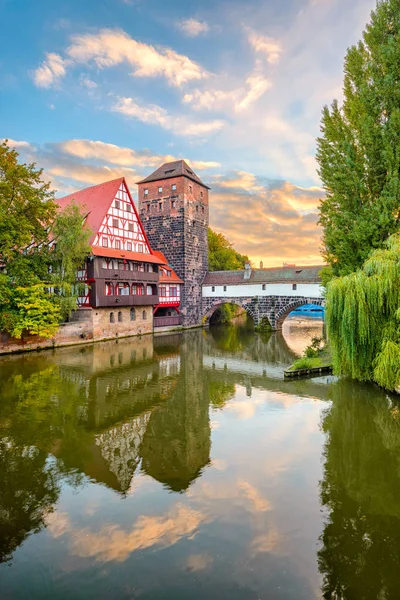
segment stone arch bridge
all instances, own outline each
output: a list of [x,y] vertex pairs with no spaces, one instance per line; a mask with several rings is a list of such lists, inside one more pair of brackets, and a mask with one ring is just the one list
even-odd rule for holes
[[324,306],[324,299],[319,274],[322,266],[305,267],[291,266],[267,269],[251,269],[248,265],[245,270],[240,271],[210,272],[206,275],[202,288],[202,313],[203,323],[207,324],[215,310],[224,304],[235,304],[241,307],[253,318],[255,325],[260,325],[266,318],[273,330],[280,329],[287,315],[296,308],[308,304]]

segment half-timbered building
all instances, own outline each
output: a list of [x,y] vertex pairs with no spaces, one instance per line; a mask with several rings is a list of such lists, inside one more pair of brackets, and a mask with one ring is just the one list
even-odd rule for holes
[[82,207],[86,216],[85,222],[91,232],[89,241],[91,252],[78,274],[78,279],[85,284],[85,294],[78,299],[80,308],[95,309],[95,315],[99,330],[98,335],[130,334],[150,331],[153,327],[153,308],[159,304],[159,266],[164,262],[152,251],[125,179],[121,178],[75,192],[58,200],[58,204],[62,208],[73,202]]

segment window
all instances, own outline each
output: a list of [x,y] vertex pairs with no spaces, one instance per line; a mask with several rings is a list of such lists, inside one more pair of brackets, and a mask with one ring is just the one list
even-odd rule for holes
[[120,240],[116,240],[115,243],[115,247],[116,249],[120,249],[121,248],[121,244]]
[[128,223],[128,230],[132,232],[134,231],[134,224],[132,223]]
[[159,202],[159,210],[162,211],[162,202]]
[[109,316],[110,322],[111,323],[115,323],[115,317],[113,312],[111,312]]
[[203,198],[203,191],[200,191],[200,197]]
[[106,295],[109,296],[110,296],[114,295],[113,285],[114,284],[110,282],[106,282],[105,287],[106,285]]
[[130,321],[135,321],[136,319],[136,313],[134,308],[131,308],[130,311]]
[[204,207],[202,205],[202,212],[204,215]]
[[120,209],[120,202],[117,200],[115,200],[115,207],[116,209]]
[[189,193],[192,193],[192,185],[189,185]]
[[132,244],[131,242],[127,242],[127,251],[132,251]]
[[262,290],[266,290],[266,284],[262,284]]
[[113,217],[112,224],[113,222],[113,227],[116,228],[118,228],[119,224],[119,220],[118,219],[114,219]]
[[223,291],[226,292],[227,290],[227,286],[223,286]]
[[143,310],[142,315],[143,320],[146,320],[147,318],[147,314],[146,310]]
[[170,297],[177,297],[177,288],[175,287],[170,287]]
[[137,295],[137,284],[132,284],[132,295]]
[[162,188],[160,185],[158,188],[158,193],[162,193]]
[[166,292],[166,288],[167,287],[164,286],[160,287],[160,291],[159,294],[161,297],[165,297],[167,296]]
[[128,283],[126,282],[121,282],[117,284],[117,294],[121,296],[127,296],[129,295],[130,287]]
[[147,196],[148,194],[148,189],[146,189],[148,188],[144,189],[144,196]]
[[102,268],[104,269],[108,269],[108,263],[107,259],[104,259],[103,257],[102,262]]
[[212,292],[215,292],[215,286],[212,286]]
[[171,203],[171,208],[173,208],[174,210],[175,206],[175,200],[172,200]]
[[118,313],[118,322],[122,322],[123,320],[122,312],[120,310]]
[[172,184],[171,188],[173,190],[171,191],[176,191],[176,186],[177,188],[176,184]]
[[147,204],[146,207],[146,211],[149,212],[150,212],[150,204]]
[[292,284],[292,290],[297,290],[297,284]]
[[200,211],[199,210],[199,206],[197,204],[196,206],[196,212]]
[[118,269],[121,270],[126,270],[126,262],[124,261],[118,261]]
[[108,247],[108,238],[106,237],[102,237],[102,246],[104,247]]
[[146,291],[146,295],[150,296],[153,295],[153,290],[151,285],[147,285]]
[[130,204],[127,204],[126,207],[127,212],[132,212],[132,208]]
[[144,289],[142,284],[137,284],[137,295],[141,296],[144,295]]
[[143,253],[143,244],[139,244],[138,247],[138,252]]

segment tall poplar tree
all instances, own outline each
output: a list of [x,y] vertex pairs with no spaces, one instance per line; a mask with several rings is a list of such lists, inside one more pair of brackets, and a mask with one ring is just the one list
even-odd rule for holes
[[317,140],[317,160],[320,166],[319,172],[326,194],[320,205],[320,223],[323,228],[323,256],[330,266],[333,275],[345,275],[354,271],[362,265],[372,249],[381,248],[389,235],[400,229],[400,183],[399,179],[400,155],[400,0],[379,0],[359,43],[348,50],[344,67],[344,99],[341,107],[336,99],[329,108],[324,106],[321,127],[322,136]]

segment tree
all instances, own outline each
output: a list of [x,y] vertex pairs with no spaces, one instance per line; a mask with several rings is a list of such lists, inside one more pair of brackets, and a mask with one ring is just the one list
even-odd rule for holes
[[227,270],[236,270],[243,269],[245,265],[249,260],[248,256],[239,253],[233,248],[233,244],[226,239],[223,234],[214,232],[210,227],[208,233],[209,259],[209,267],[210,271]]
[[3,265],[7,267],[20,256],[21,250],[31,245],[39,247],[46,243],[48,234],[47,226],[54,219],[56,212],[56,205],[54,201],[54,192],[50,190],[50,184],[42,181],[42,169],[36,169],[36,164],[19,164],[18,159],[18,153],[9,147],[6,140],[0,146],[0,254]]
[[323,256],[332,269],[332,276],[349,274],[361,266],[373,248],[381,248],[388,236],[398,230],[400,222],[400,16],[398,0],[379,0],[360,42],[347,51],[344,68],[344,99],[342,107],[335,100],[330,108],[324,106],[321,127],[322,136],[317,140],[317,160],[319,164],[319,172],[326,194],[320,205],[320,223],[323,228]]
[[386,389],[400,391],[400,233],[392,235],[385,244],[385,249],[375,250],[364,264],[362,269],[345,277],[334,278],[328,285],[326,300],[326,320],[328,337],[332,351],[335,373],[348,375],[356,379],[374,381]]
[[4,272],[0,276],[0,330],[19,338],[25,333],[51,338],[58,329],[59,322],[67,317],[76,306],[76,301],[79,291],[76,274],[78,268],[82,266],[90,250],[88,242],[91,233],[84,224],[86,214],[74,202],[62,211],[58,210],[49,184],[42,181],[42,170],[37,170],[35,164],[26,165],[18,163],[18,153],[4,142],[0,147],[0,256]]
[[77,295],[82,284],[77,283],[77,271],[83,264],[90,251],[89,240],[91,233],[90,229],[85,225],[85,211],[73,202],[58,213],[52,226],[51,233],[55,241],[55,248],[51,256],[53,273],[52,280],[58,291],[55,299],[60,309],[62,318],[66,318],[76,306]]

